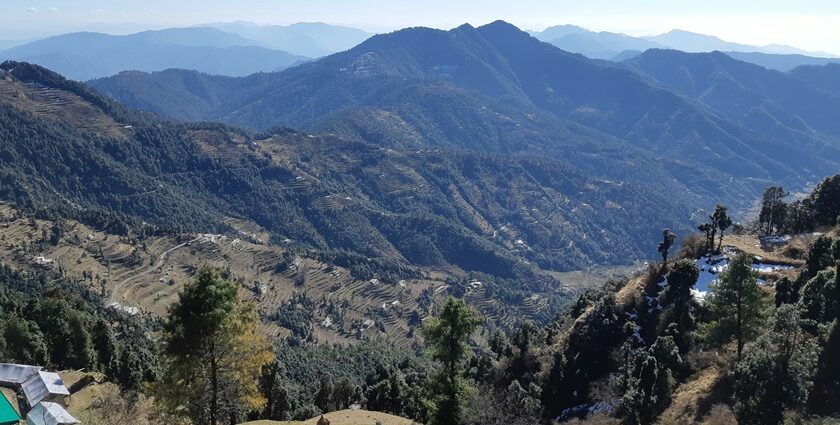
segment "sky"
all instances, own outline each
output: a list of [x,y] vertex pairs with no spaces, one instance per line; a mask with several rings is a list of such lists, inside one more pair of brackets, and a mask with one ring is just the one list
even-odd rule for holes
[[593,30],[621,32],[632,35],[653,35],[676,28],[718,36],[728,41],[758,45],[785,44],[811,51],[821,51],[840,55],[840,0],[581,0],[522,0],[510,1],[488,0],[204,0],[0,0],[0,40],[26,39],[76,30],[93,30],[114,33],[127,33],[147,29],[239,20],[265,24],[284,24],[315,21],[359,27],[374,32],[388,31],[410,26],[425,26],[447,29],[467,22],[478,26],[501,18],[523,29],[539,30],[557,24],[576,24]]

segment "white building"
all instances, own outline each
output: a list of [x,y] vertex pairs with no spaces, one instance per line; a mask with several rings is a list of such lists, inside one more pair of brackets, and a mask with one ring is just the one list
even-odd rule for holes
[[40,402],[28,412],[26,420],[26,425],[61,425],[80,424],[81,422],[69,414],[61,405],[50,402]]
[[38,373],[30,377],[22,386],[28,405],[33,407],[42,401],[56,402],[65,405],[65,400],[70,394],[61,377],[56,373],[52,372],[38,371]]
[[39,372],[42,368],[38,366],[33,366],[17,364],[0,363],[0,386],[8,387],[17,389],[21,387],[28,379]]

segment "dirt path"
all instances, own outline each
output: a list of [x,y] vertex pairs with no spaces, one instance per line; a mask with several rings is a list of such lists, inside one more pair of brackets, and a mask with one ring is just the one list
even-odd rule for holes
[[173,247],[163,252],[155,264],[143,271],[128,277],[117,283],[111,292],[108,302],[108,304],[119,303],[119,294],[128,283],[135,279],[153,272],[161,268],[170,253],[187,245],[198,241],[202,237],[198,237],[189,241]]

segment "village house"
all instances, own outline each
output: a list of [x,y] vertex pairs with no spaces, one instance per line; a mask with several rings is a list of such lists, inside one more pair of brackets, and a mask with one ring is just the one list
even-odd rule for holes
[[[50,425],[79,424],[80,422],[68,413],[65,409],[70,393],[58,373],[46,371],[40,366],[0,363],[0,387],[4,387],[24,395],[27,410],[20,412],[26,414],[26,425]],[[12,403],[18,404],[16,399],[9,400],[4,396],[0,403],[0,425],[17,424],[19,419]],[[13,414],[17,419],[12,419]]]

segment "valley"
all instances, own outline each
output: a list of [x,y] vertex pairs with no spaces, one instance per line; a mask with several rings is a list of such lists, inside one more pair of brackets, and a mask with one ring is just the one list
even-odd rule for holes
[[[644,38],[567,26],[529,32],[500,20],[451,28],[410,27],[380,34],[324,23],[269,25],[230,22],[111,35],[84,31],[49,37],[0,52],[0,80],[0,363],[0,387],[18,417],[51,407],[92,425],[171,423],[178,425],[345,424],[349,425],[718,424],[821,424],[840,413],[840,173],[840,68],[787,46],[755,47],[679,30]],[[33,399],[18,371],[55,380],[42,399]]]

